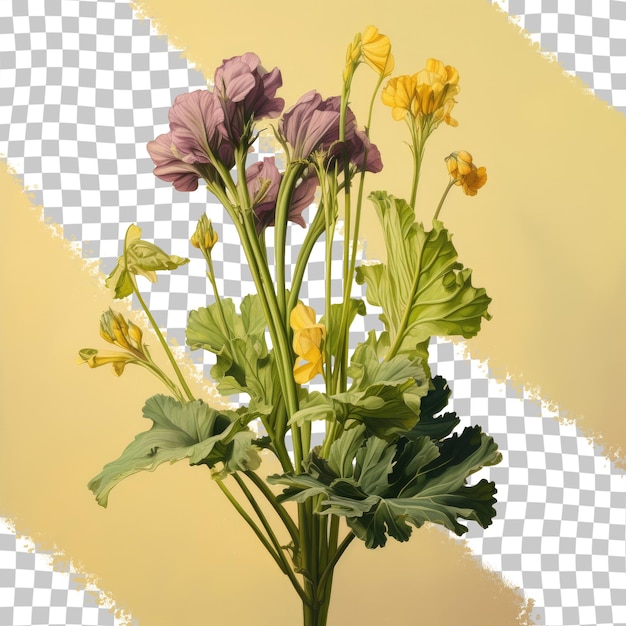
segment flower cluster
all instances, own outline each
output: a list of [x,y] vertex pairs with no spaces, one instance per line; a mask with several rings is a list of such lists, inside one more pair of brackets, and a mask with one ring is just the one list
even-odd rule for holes
[[[469,530],[459,520],[471,520],[486,528],[495,516],[495,484],[484,480],[467,485],[468,476],[501,460],[496,443],[477,426],[452,434],[460,419],[453,411],[442,414],[451,392],[444,378],[432,375],[427,361],[431,336],[473,337],[478,333],[491,301],[485,290],[472,285],[472,270],[464,267],[439,215],[449,192],[458,185],[471,197],[486,183],[487,173],[462,149],[445,158],[449,178],[429,224],[416,200],[426,140],[440,124],[458,125],[451,115],[460,89],[458,70],[431,57],[419,73],[389,78],[395,65],[389,38],[370,25],[348,45],[339,96],[326,97],[311,89],[289,108],[277,93],[283,82],[278,67],[268,72],[252,52],[224,60],[214,73],[213,87],[178,96],[169,113],[169,131],[147,144],[157,175],[180,191],[196,191],[200,178],[228,215],[237,234],[227,244],[241,245],[255,289],[238,304],[221,294],[213,256],[219,235],[204,212],[189,241],[203,256],[214,300],[188,312],[185,340],[191,350],[205,350],[215,357],[211,373],[220,394],[246,398],[240,406],[218,411],[196,396],[139,290],[144,278],[155,282],[159,271],[174,270],[189,262],[141,238],[141,229],[133,224],[127,230],[122,253],[106,282],[117,300],[134,296],[145,312],[170,366],[165,370],[153,359],[140,329],[111,308],[100,317],[100,334],[116,351],[80,350],[79,360],[92,368],[110,363],[118,377],[130,363],[154,375],[169,391],[147,399],[142,415],[154,423],[88,484],[100,504],[106,507],[109,491],[127,476],[178,461],[209,468],[214,481],[258,537],[303,601],[304,625],[326,626],[334,567],[354,537],[370,548],[383,547],[389,538],[406,541],[414,528],[433,521],[460,535]],[[382,89],[382,103],[391,107],[393,119],[407,121],[413,170],[407,200],[379,189],[366,196],[367,175],[383,168],[380,150],[370,141],[374,106]],[[365,199],[371,202],[381,225],[388,262],[357,264]],[[352,82],[360,66],[367,66],[376,74],[365,127],[360,127],[350,106]],[[307,303],[306,276],[315,246],[324,248],[323,283],[320,317]],[[262,131],[256,124],[269,117],[286,161],[282,169],[274,156],[258,159],[249,152]],[[368,306],[376,307],[383,328],[373,328],[353,348],[352,333],[357,316],[367,316]],[[274,455],[282,469],[265,480],[259,472],[261,448]],[[307,228],[295,259],[290,258],[288,221]],[[283,536],[275,532],[258,499],[265,497]],[[323,422],[321,443],[312,441],[312,422]],[[310,220],[303,212],[313,201],[319,186],[319,203]],[[247,503],[243,508],[228,486],[236,482]],[[343,214],[343,245],[336,246],[339,215]],[[259,420],[264,436],[249,426]],[[365,295],[353,297],[355,281]],[[279,495],[265,483],[284,487]],[[289,511],[283,504],[289,501],[299,504]]]
[[275,118],[283,111],[284,100],[275,97],[276,91],[282,84],[282,77],[277,67],[268,73],[261,65],[258,56],[251,52],[225,61],[215,72],[215,91],[199,90],[178,96],[169,112],[170,131],[147,144],[147,149],[156,166],[154,172],[157,177],[173,184],[178,191],[194,191],[198,186],[198,179],[202,178],[209,182],[218,181],[218,172],[231,170],[235,163],[235,151],[240,150],[247,151],[251,143],[253,122],[264,117]]
[[460,92],[458,71],[453,66],[446,66],[439,60],[429,58],[426,62],[426,67],[412,76],[405,75],[392,78],[384,88],[382,94],[382,102],[392,108],[392,115],[395,120],[402,120],[408,115],[422,124],[434,129],[443,121],[452,126],[457,126],[458,122],[450,116],[455,103],[454,97]]
[[146,350],[142,340],[143,336],[142,330],[130,320],[126,320],[122,314],[110,309],[103,313],[100,320],[100,335],[105,341],[125,350],[125,352],[105,351],[89,348],[85,348],[79,352],[79,362],[88,364],[91,369],[108,364],[112,364],[113,370],[117,376],[121,376],[127,363],[148,362]]

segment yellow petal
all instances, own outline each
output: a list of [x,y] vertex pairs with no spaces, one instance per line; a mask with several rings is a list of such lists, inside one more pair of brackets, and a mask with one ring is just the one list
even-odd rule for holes
[[362,38],[362,44],[361,49],[363,58],[368,65],[378,73],[384,76],[388,75],[392,72],[394,65],[394,60],[391,54],[391,45],[388,37],[379,33],[377,28],[371,25],[366,28]]
[[292,310],[290,316],[290,324],[293,330],[297,331],[307,327],[314,326],[316,322],[314,309],[305,305],[300,300]]
[[294,379],[297,384],[304,384],[310,381],[317,375],[323,373],[322,361],[321,359],[314,362],[306,362],[302,359],[298,358],[294,366]]

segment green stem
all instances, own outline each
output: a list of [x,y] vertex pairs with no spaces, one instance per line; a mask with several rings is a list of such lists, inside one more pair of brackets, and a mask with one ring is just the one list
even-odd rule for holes
[[[214,185],[209,187],[229,213],[238,232],[261,303],[270,333],[277,360],[278,371],[282,389],[286,399],[287,412],[289,417],[294,414],[297,409],[297,397],[292,372],[291,350],[287,342],[286,331],[280,322],[280,318],[276,296],[272,286],[272,281],[267,264],[257,261],[263,259],[255,229],[250,215],[245,215],[246,211],[237,212],[230,202],[227,196],[220,187]],[[299,445],[299,439],[294,433],[294,454],[296,462],[296,470],[299,474],[302,457],[301,446],[296,445],[296,438]],[[279,454],[284,471],[293,471],[293,466],[289,460],[289,465],[285,465],[289,455]],[[275,441],[275,445],[285,446],[284,442]]]
[[183,405],[186,401],[184,396],[180,390],[170,378],[154,363],[141,360],[134,361],[145,368],[156,376],[176,397]]
[[142,308],[146,314],[167,356],[184,391],[189,401],[193,401],[195,399],[182,374],[165,339],[162,334],[160,329],[141,295],[136,283],[135,277],[129,272],[128,274],[131,280],[134,292]]
[[307,264],[314,246],[317,242],[325,229],[325,218],[323,201],[321,202],[313,220],[309,227],[295,265],[289,298],[287,305],[287,313],[290,313],[298,301],[300,289]]
[[253,471],[247,470],[245,474],[255,485],[262,493],[273,508],[284,524],[290,535],[294,544],[294,549],[299,550],[299,530],[295,523],[284,507],[280,503],[265,481]]
[[284,564],[281,560],[268,540],[263,534],[260,529],[251,517],[243,508],[225,485],[221,479],[215,479],[216,482],[221,490],[226,496],[229,501],[254,532],[263,545],[275,561],[281,570],[286,574]]
[[[347,275],[349,279],[344,283],[344,303],[342,312],[337,359],[341,366],[341,377],[338,382],[340,391],[345,391],[347,387],[347,360],[349,349],[349,336],[348,319],[349,307],[345,305],[350,300],[352,283],[355,270],[362,209],[365,175],[365,165],[367,161],[368,152],[366,148],[364,153],[363,162],[364,166],[360,173],[355,218],[354,230],[352,238],[352,247]],[[385,77],[381,75],[378,80],[370,101],[367,122],[365,129],[366,135],[369,139],[371,128],[371,123],[376,96]]]
[[335,552],[333,556],[326,566],[319,580],[318,590],[323,590],[337,563],[355,537],[355,536],[351,531],[350,534],[344,539]]
[[286,305],[285,257],[286,237],[289,209],[295,185],[303,170],[304,164],[290,162],[288,165],[280,186],[277,198],[275,218],[275,261],[276,287],[279,309],[285,324],[289,325],[288,313]]
[[443,194],[441,198],[435,213],[433,217],[433,221],[437,220],[440,212],[443,206],[445,200],[449,192],[452,187],[456,183],[458,179],[455,179],[450,181]]

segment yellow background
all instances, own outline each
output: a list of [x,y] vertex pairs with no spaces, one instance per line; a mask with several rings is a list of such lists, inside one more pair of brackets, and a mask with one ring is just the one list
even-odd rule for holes
[[[484,1],[425,0],[400,6],[366,0],[342,3],[328,0],[269,9],[247,0],[217,6],[194,0],[144,0],[139,8],[210,77],[222,59],[253,49],[268,68],[279,65],[285,85],[281,92],[289,104],[313,87],[327,96],[338,93],[346,44],[370,22],[392,38],[397,73],[415,73],[430,55],[459,68],[462,87],[455,113],[459,128],[442,128],[429,143],[417,215],[428,221],[447,179],[443,158],[453,150],[466,149],[488,170],[489,181],[474,199],[452,192],[441,216],[454,234],[461,261],[474,269],[474,284],[488,288],[494,318],[471,343],[472,357],[488,359],[493,372],[540,390],[543,398],[557,404],[614,459],[624,465],[624,397],[620,391],[626,340],[623,319],[625,268],[622,146],[626,144],[626,119],[583,91],[582,83],[565,77],[560,67],[543,59],[502,15]],[[0,286],[4,304],[0,327],[2,396],[0,402],[0,514],[15,517],[19,531],[36,536],[45,547],[55,543],[101,582],[143,625],[228,624],[291,625],[299,622],[299,606],[289,585],[211,483],[208,472],[177,465],[138,475],[115,488],[107,511],[97,506],[85,484],[147,424],[140,416],[144,399],[161,389],[142,372],[129,371],[121,378],[75,365],[77,348],[98,345],[98,317],[112,302],[97,281],[40,220],[15,180],[3,172],[0,178],[5,228]],[[338,567],[330,623],[501,626],[526,623],[528,617],[522,597],[481,568],[438,529],[422,529],[405,545],[393,544],[382,551],[368,552],[354,545]],[[402,197],[408,195],[409,166],[405,130],[380,106],[371,133],[382,151],[385,168],[374,184]],[[383,256],[373,219],[366,219],[369,256]],[[369,89],[369,76],[360,76],[355,100]]]

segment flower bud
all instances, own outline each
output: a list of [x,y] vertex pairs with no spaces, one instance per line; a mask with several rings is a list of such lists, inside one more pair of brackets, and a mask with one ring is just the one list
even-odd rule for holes
[[445,159],[447,168],[455,184],[462,187],[465,194],[471,196],[475,196],[477,192],[487,181],[486,167],[477,168],[473,162],[471,154],[465,151],[458,151],[451,154]]
[[122,348],[141,353],[143,354],[142,341],[142,333],[141,329],[129,320],[127,321],[122,314],[110,309],[103,313],[100,319],[100,335],[106,341]]
[[472,155],[466,151],[462,150],[450,154],[445,160],[448,171],[453,179],[469,174],[472,168]]
[[212,226],[211,220],[207,218],[206,214],[203,214],[198,221],[195,231],[190,240],[191,244],[195,247],[203,251],[210,252],[216,244],[218,240],[218,236]]

